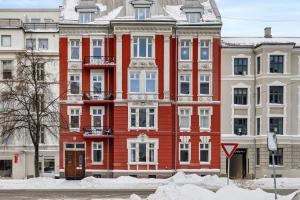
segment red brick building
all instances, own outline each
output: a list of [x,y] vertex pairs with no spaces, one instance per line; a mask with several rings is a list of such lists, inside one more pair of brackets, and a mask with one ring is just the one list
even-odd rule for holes
[[150,0],[117,1],[101,0],[81,0],[77,6],[70,0],[65,0],[60,29],[60,88],[61,98],[60,163],[60,175],[70,178],[80,178],[90,175],[105,177],[125,175],[158,177],[169,176],[178,170],[202,174],[219,173],[220,168],[220,41],[221,19],[214,0],[203,1],[199,0],[174,1]]

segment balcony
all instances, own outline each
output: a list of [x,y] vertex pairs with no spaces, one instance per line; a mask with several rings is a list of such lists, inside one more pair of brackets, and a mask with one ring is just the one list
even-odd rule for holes
[[57,32],[59,31],[59,27],[58,23],[24,23],[23,25],[25,32]]
[[89,128],[84,128],[83,133],[84,138],[113,138],[113,129],[110,127],[87,127]]
[[3,28],[18,28],[22,26],[22,23],[20,19],[9,19],[1,18],[0,21],[0,27]]
[[87,56],[89,57],[85,57],[84,60],[83,64],[84,68],[89,69],[99,69],[114,68],[116,65],[115,58],[111,56]]
[[112,91],[105,91],[97,92],[91,91],[87,91],[83,93],[83,102],[87,104],[91,104],[108,103],[113,103],[114,99],[114,96]]

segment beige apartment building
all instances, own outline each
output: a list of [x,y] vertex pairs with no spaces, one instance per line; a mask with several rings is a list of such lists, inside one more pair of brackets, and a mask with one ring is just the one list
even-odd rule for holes
[[[16,55],[19,53],[31,48],[39,54],[51,59],[51,62],[47,63],[40,69],[51,73],[51,82],[53,86],[53,94],[58,97],[58,88],[59,78],[58,74],[59,58],[58,60],[59,53],[58,42],[59,38],[58,31],[58,24],[60,13],[60,9],[0,9],[0,83],[8,79],[14,79],[17,64]],[[0,178],[25,178],[34,176],[34,154],[33,147],[28,137],[23,137],[27,133],[19,131],[15,137],[7,139],[0,138]],[[40,170],[41,176],[55,176],[58,172],[58,137],[53,137],[46,133],[41,140],[40,151]],[[7,103],[3,103],[0,107],[0,114],[5,114]],[[4,91],[1,91],[1,98],[4,98]]]
[[[221,120],[222,142],[231,142],[239,144],[238,148],[231,160],[230,171],[232,178],[247,178],[272,177],[272,164],[269,152],[267,148],[267,132],[275,132],[278,137],[278,150],[275,157],[276,168],[278,176],[289,177],[300,177],[300,64],[300,38],[274,38],[271,34],[271,28],[265,28],[265,37],[249,38],[244,38],[224,37],[222,40],[222,110]],[[222,151],[221,160],[221,174],[225,174],[227,170],[227,161],[224,153]]]

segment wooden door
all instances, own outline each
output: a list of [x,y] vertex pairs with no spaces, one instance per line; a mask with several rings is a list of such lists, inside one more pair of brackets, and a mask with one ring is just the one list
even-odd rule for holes
[[65,151],[65,175],[66,179],[81,179],[85,177],[85,151]]
[[85,177],[85,151],[77,151],[76,154],[76,177],[78,177],[80,179]]

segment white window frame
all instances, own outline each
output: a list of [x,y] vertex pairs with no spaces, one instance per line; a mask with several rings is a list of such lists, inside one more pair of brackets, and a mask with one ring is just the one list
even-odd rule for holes
[[[90,41],[90,48],[91,56],[100,56],[98,55],[94,55],[94,48],[100,48],[101,50],[101,56],[105,56],[104,53],[104,47],[105,49],[104,44],[104,39],[102,38],[94,37],[96,38],[91,38]],[[97,45],[95,47],[94,45],[94,41],[97,41]],[[102,41],[100,43],[102,44],[100,45],[99,46],[99,41]]]
[[[145,137],[141,137],[141,135],[137,138],[127,139],[127,146],[128,164],[131,165],[140,165],[138,164],[145,165],[153,165],[158,164],[158,158],[159,140],[157,139],[151,139],[146,136]],[[139,162],[139,143],[146,144],[146,162]],[[154,144],[154,162],[150,162],[149,159],[149,144]],[[135,156],[135,162],[132,162],[131,159],[131,144],[135,144],[136,146],[135,151],[136,149]]]
[[[80,131],[81,126],[81,122],[82,108],[81,106],[69,106],[68,108],[68,112],[69,124],[68,122],[69,126],[69,130],[72,132],[75,132]],[[79,115],[79,127],[77,128],[72,128],[71,125],[71,116],[78,116],[73,114],[72,115],[72,110],[79,110],[78,117]]]
[[13,68],[14,62],[13,60],[6,59],[8,60],[1,60],[2,72],[2,79],[4,79],[3,76],[4,71],[5,73],[4,66],[5,66],[4,62],[10,62],[11,63],[10,67],[12,79],[13,77],[13,70],[14,66]]
[[[129,82],[128,80],[128,93],[135,94],[141,93],[142,89],[141,91],[141,77],[142,73],[139,71],[130,71],[128,74],[129,77],[128,78]],[[138,80],[139,82],[138,87],[139,85],[139,91],[131,91],[131,81],[133,80]],[[131,75],[133,75],[133,78],[131,78]]]
[[[102,71],[91,71],[90,76],[90,95],[94,97],[93,98],[99,99],[103,99],[105,94],[105,90],[104,92],[105,86],[105,79],[104,72]],[[95,81],[96,83],[98,82],[100,83],[101,82],[101,94],[95,94],[94,87],[93,88]],[[93,80],[93,76],[97,76],[97,81],[96,81]],[[102,80],[100,81],[98,79],[99,75],[100,76]]]
[[[12,36],[10,35],[1,35],[1,47],[12,47]],[[9,38],[9,45],[4,45],[4,40],[5,36],[7,38]]]
[[[179,145],[179,149],[178,147],[179,153],[179,159],[180,165],[189,165],[191,161],[191,142],[180,142]],[[188,150],[188,154],[189,158],[187,162],[181,161],[181,150]],[[186,143],[187,145],[188,143],[189,147],[188,149],[186,148],[185,147]],[[184,146],[184,148],[181,148],[181,144],[185,145]]]
[[[48,38],[39,38],[38,41],[38,50],[48,50],[49,48],[49,42]],[[42,42],[40,41],[44,41],[42,40],[47,41],[47,47],[46,48],[44,47],[40,47],[40,46]]]
[[[79,12],[79,23],[84,24],[90,23],[94,21],[95,16],[95,12]],[[85,20],[88,19],[87,21]]]
[[[199,163],[204,165],[208,165],[211,164],[212,151],[211,148],[212,144],[211,146],[211,137],[207,136],[200,136],[199,149]],[[208,160],[207,162],[201,161],[201,150],[207,150],[208,152]],[[202,143],[204,148],[201,148],[201,145]],[[205,145],[207,145],[208,143],[208,148],[205,147]]]
[[[135,9],[135,19],[138,20],[145,20],[150,18],[151,16],[151,11],[150,7],[138,7],[136,8]],[[140,12],[143,12],[145,17],[146,18],[141,18],[140,16]]]
[[[104,124],[102,123],[104,122],[105,108],[104,106],[91,106],[90,108],[91,124],[91,128],[98,128],[103,129]],[[101,121],[102,127],[95,127],[93,117],[96,116],[101,116]],[[101,110],[101,114],[98,114],[98,113],[95,115],[94,116],[94,112],[92,111],[97,110],[97,111]]]
[[[188,23],[195,24],[197,24],[201,22],[201,13],[199,12],[189,12],[191,13],[186,13],[186,16]],[[191,19],[196,19],[195,21]]]
[[[192,59],[192,40],[190,39],[180,39],[179,42],[179,60],[182,61],[191,61]],[[189,56],[188,54],[189,58],[187,59],[182,59],[182,48],[188,48],[189,50]],[[184,45],[182,45],[182,42],[184,42]],[[189,46],[188,44],[189,41]]]
[[[145,74],[145,93],[149,94],[153,94],[157,93],[157,82],[158,78],[157,76],[157,72],[153,71],[146,71]],[[147,92],[147,82],[149,79],[150,81],[154,81],[155,83],[154,87],[154,91],[152,92]],[[150,78],[148,79],[147,76],[149,74],[150,74]],[[154,77],[153,79],[153,75],[154,73]]]
[[[179,74],[178,81],[179,85],[178,83],[179,96],[192,96],[192,75],[190,74]],[[181,91],[181,83],[185,83],[183,82],[189,83],[189,94],[182,94]],[[181,80],[181,77],[184,77],[184,80]],[[187,77],[189,77],[189,81],[187,81]]]
[[[202,38],[200,39],[199,40],[199,61],[204,61],[208,62],[212,60],[212,40],[210,39],[206,39]],[[208,58],[207,60],[203,59],[205,60],[201,59],[201,50],[204,48],[208,48],[208,54],[209,52]],[[207,45],[204,45],[203,47],[202,42],[206,42],[207,40],[209,43],[208,47]]]
[[[152,36],[133,36],[132,39],[132,52],[131,57],[133,58],[142,59],[146,59],[153,58],[155,52],[154,51],[154,37]],[[140,39],[146,39],[146,55],[147,56],[143,57],[139,55],[140,49]],[[149,54],[149,47],[151,44],[151,57]],[[134,51],[136,45],[137,53],[137,54],[135,57]]]
[[[193,110],[192,107],[179,107],[178,110],[179,124],[180,132],[190,132],[191,130],[191,118]],[[182,128],[181,125],[181,121],[182,121],[181,117],[188,117],[189,122],[187,123],[189,123],[189,127],[187,128]],[[182,115],[181,111],[185,112],[184,113],[184,115]]]
[[[136,106],[131,106],[129,107],[128,108],[128,129],[131,130],[156,130],[157,128],[157,112],[157,107],[153,106],[146,107]],[[139,124],[139,109],[146,109],[146,127],[140,127]],[[131,109],[136,109],[136,114],[135,112],[136,120],[136,127],[132,127],[131,124]],[[152,127],[150,127],[150,115],[152,115],[152,113],[150,113],[150,109],[154,109],[154,126]]]
[[[199,126],[200,132],[211,132],[211,121],[213,120],[211,120],[213,113],[212,111],[212,107],[200,107],[198,108],[199,122]],[[208,120],[209,126],[208,128],[204,127],[204,129],[201,125],[201,116],[202,118],[201,112],[202,110],[207,111],[208,111],[208,115],[204,115],[207,116],[209,121]]]
[[[257,85],[256,89],[256,93],[255,91],[256,95],[255,99],[256,105],[257,106],[261,106],[262,104],[262,85]],[[258,88],[260,88],[260,95],[259,93],[260,97],[260,102],[258,103],[257,99],[258,101]]]
[[[102,142],[92,142],[91,147],[92,160],[92,164],[95,165],[103,165],[104,157],[103,159],[104,153],[104,143]],[[101,156],[102,160],[99,162],[94,161],[94,150],[101,150]],[[94,149],[94,144],[95,144],[97,145],[97,149]],[[99,145],[101,145],[101,149],[98,148],[98,144]]]
[[[268,53],[268,61],[267,59],[268,64],[268,68],[267,72],[270,76],[270,74],[273,75],[278,75],[287,74],[287,53],[285,53],[281,51],[274,51],[276,52]],[[271,73],[270,70],[270,57],[275,55],[282,56],[283,56],[284,61],[283,64],[283,73]]]
[[[251,73],[250,69],[251,65],[251,56],[250,56],[243,54],[238,54],[240,55],[232,56],[232,76],[237,77],[244,77],[251,76],[250,71]],[[247,75],[235,75],[235,67],[234,62],[235,64],[234,60],[236,59],[240,59],[238,58],[243,58],[248,59],[247,71]]]
[[[27,50],[36,50],[37,48],[37,42],[36,38],[26,38],[25,43],[25,49]],[[32,43],[31,46],[32,44],[32,49],[30,47],[29,49],[27,45],[29,41],[33,42]]]
[[[212,80],[211,76],[212,78],[211,74],[206,74],[200,73],[199,76],[199,81],[198,86],[199,84],[199,89],[198,93],[199,91],[199,96],[212,96]],[[208,83],[209,85],[209,94],[201,94],[201,83]],[[201,77],[204,77],[204,80],[201,80]],[[207,82],[206,77],[210,78],[209,79]]]
[[[80,95],[81,97],[82,93],[82,87],[81,74],[69,74],[68,77],[68,95],[74,95],[72,96]],[[71,76],[78,76],[79,78],[79,94],[71,94]]]
[[[69,38],[68,45],[69,48],[68,49],[69,60],[72,61],[81,61],[82,57],[82,49],[81,42],[82,44],[81,38]],[[72,46],[73,48],[72,43],[74,41],[79,41],[79,46],[74,46],[79,48],[79,58],[77,59],[72,59],[71,52],[72,54]]]

